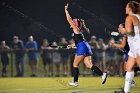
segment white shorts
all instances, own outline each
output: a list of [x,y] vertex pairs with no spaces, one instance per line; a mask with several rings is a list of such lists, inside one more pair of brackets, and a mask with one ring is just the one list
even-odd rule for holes
[[138,57],[139,55],[140,57],[140,49],[136,49],[138,50],[132,51],[130,50],[128,53],[128,55],[134,58]]
[[139,56],[140,56],[140,35],[138,35],[133,38],[128,38],[128,42],[130,49],[130,50],[128,54],[128,55],[135,58]]

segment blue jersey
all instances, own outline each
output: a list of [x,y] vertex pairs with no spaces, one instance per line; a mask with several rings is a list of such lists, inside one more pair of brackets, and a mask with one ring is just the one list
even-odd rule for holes
[[37,42],[35,41],[31,42],[27,42],[26,47],[26,49],[30,49],[33,48],[35,50],[29,50],[28,52],[28,56],[29,60],[37,60],[38,52],[37,53],[38,49]]

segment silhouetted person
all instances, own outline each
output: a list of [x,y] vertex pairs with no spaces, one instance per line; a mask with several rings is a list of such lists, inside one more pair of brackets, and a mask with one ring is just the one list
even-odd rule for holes
[[17,71],[16,77],[24,76],[25,65],[24,56],[25,52],[24,54],[24,45],[22,40],[20,40],[18,36],[14,36],[13,38],[12,49],[15,55],[15,59],[16,73]]
[[7,70],[6,70],[8,63],[9,65],[9,57],[8,53],[10,49],[6,44],[5,41],[2,41],[0,47],[0,52],[2,65],[2,77],[6,77],[7,75],[6,76]]

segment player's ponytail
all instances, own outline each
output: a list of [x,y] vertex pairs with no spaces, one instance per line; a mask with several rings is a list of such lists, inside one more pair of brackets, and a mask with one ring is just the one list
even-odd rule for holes
[[87,31],[86,32],[90,33],[89,28],[87,28],[86,24],[85,26],[85,21],[83,19],[79,19],[78,21],[80,25],[79,24],[79,28],[83,31]]

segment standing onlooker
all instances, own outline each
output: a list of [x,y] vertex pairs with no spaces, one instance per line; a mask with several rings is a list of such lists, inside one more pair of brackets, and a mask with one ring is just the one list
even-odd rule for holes
[[29,63],[30,67],[32,71],[32,73],[31,77],[36,77],[37,76],[38,66],[38,55],[37,50],[38,52],[38,46],[36,40],[35,42],[33,36],[29,36],[28,38],[28,42],[26,44],[26,50],[28,55]]
[[[13,42],[12,45],[13,51],[15,55],[15,62],[16,70],[17,72],[16,77],[24,76],[25,63],[24,62],[24,45],[21,39],[20,41],[18,36],[14,36],[13,38]],[[21,65],[21,69],[20,67]]]
[[[66,76],[67,76],[68,72],[68,51],[66,49],[62,49],[61,54],[61,59],[63,66],[63,71],[64,71],[63,75]],[[59,45],[66,46],[68,46],[68,41],[67,43],[66,38],[62,37],[64,38],[61,38]]]
[[0,51],[1,58],[2,66],[3,66],[2,69],[2,77],[6,77],[7,75],[6,76],[7,71],[6,68],[9,63],[9,57],[8,53],[10,48],[6,45],[5,41],[3,41],[1,42]]
[[[69,52],[70,56],[69,54],[70,61],[69,59],[70,63],[70,68],[71,76],[74,76],[73,63],[75,55],[76,47],[75,48],[71,48],[70,47]],[[69,45],[73,45],[74,47],[75,43],[74,39],[70,39],[69,41]]]
[[[115,71],[117,72],[115,74],[117,74],[117,75],[125,75],[123,74],[123,67],[122,66],[124,66],[123,64],[127,62],[124,62],[124,54],[125,54],[126,50],[125,50],[125,47],[127,47],[128,48],[129,46],[126,46],[124,45],[124,49],[121,48],[118,48],[116,47],[117,48],[116,55],[117,58],[116,58],[117,60],[115,65],[116,65],[115,68],[117,69]],[[126,38],[126,36],[123,36],[121,39],[119,39],[119,41],[117,43],[114,43],[115,44],[121,45],[124,40],[123,40],[123,38]],[[126,43],[126,45],[128,44]],[[127,41],[126,42],[127,42]],[[113,46],[113,45],[112,45]],[[115,46],[114,46],[115,47]]]
[[[54,48],[53,51],[52,56],[52,60],[55,65],[56,69],[56,71],[55,76],[58,77],[60,76],[60,66],[61,56],[59,52],[58,48]],[[57,42],[53,42],[52,45],[53,46],[57,46]]]
[[52,72],[51,74],[52,68],[51,55],[52,54],[48,51],[53,48],[49,47],[49,44],[47,39],[45,39],[44,38],[43,43],[41,47],[41,52],[40,52],[43,62],[45,72],[45,76],[52,76]]
[[98,65],[97,66],[101,68],[99,69],[103,69],[101,70],[105,69],[105,54],[106,46],[102,38],[99,38],[98,43],[99,46],[97,50],[97,57]]
[[[106,51],[106,56],[107,60],[106,65],[106,69],[105,69],[110,75],[114,75],[114,73],[116,72],[116,68],[115,70],[114,65],[116,62],[116,55],[115,57],[116,52],[116,48],[115,47],[111,47],[113,46],[108,45]],[[109,44],[111,43],[110,42],[115,42],[113,38],[112,37],[109,41]]]
[[[92,63],[96,65],[97,64],[98,66],[97,57],[97,50],[99,47],[98,43],[96,39],[96,36],[94,35],[92,36],[91,37],[91,41],[90,39],[89,43],[91,47],[93,51],[94,50],[92,57],[92,59],[94,63]],[[96,75],[94,72],[93,75]]]
[[96,36],[92,35],[94,36],[91,36],[91,39],[89,43],[92,49],[93,51],[94,49],[94,52],[92,56],[92,58],[96,65],[97,59],[97,52],[96,52],[99,47],[98,43],[96,39]]

